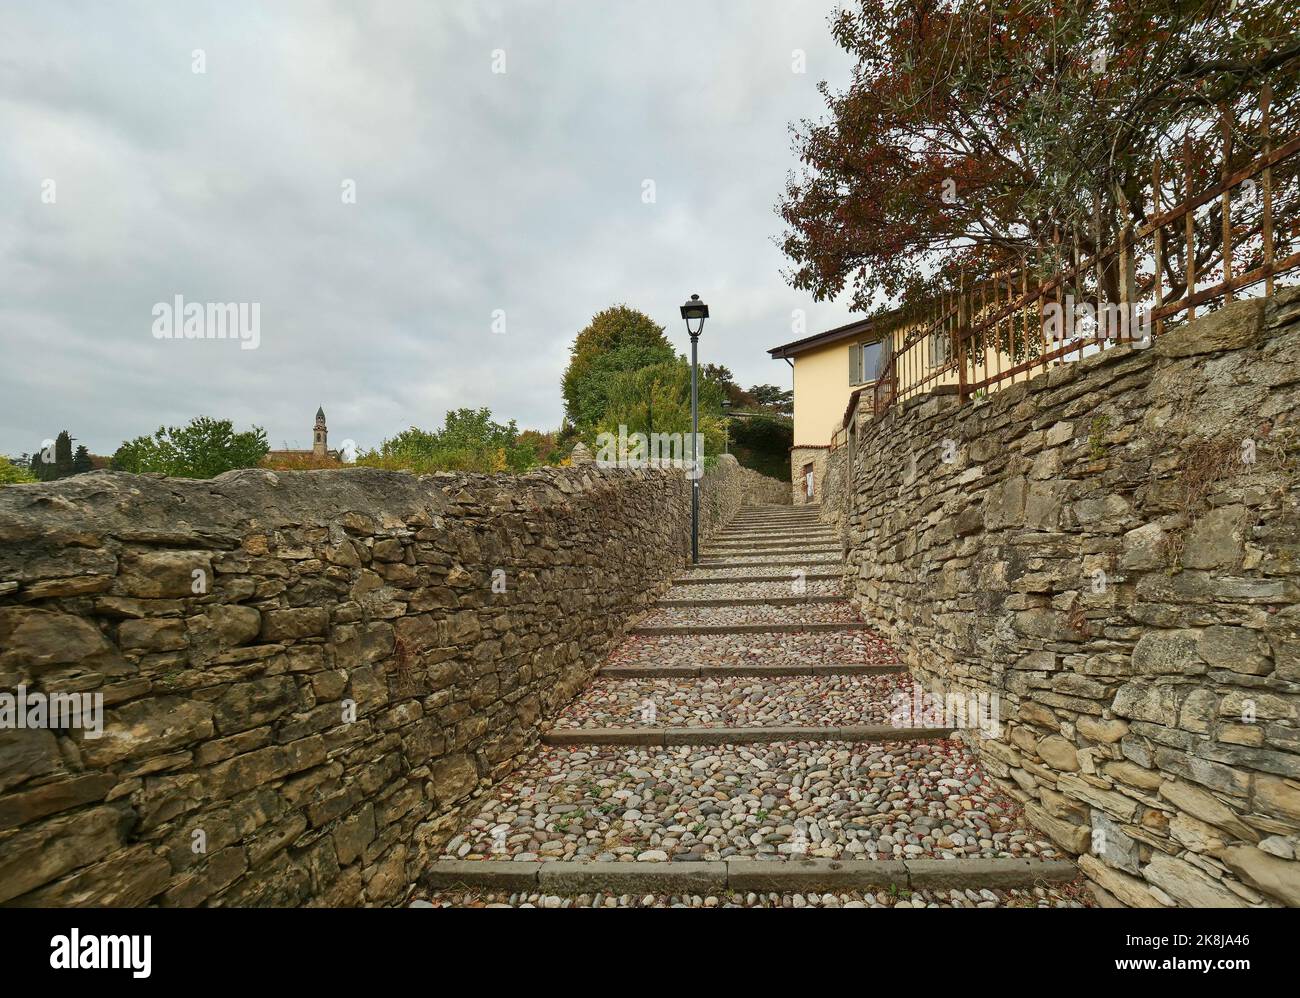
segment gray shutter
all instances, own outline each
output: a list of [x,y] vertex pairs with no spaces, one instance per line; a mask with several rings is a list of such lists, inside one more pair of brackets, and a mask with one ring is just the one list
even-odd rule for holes
[[850,345],[849,352],[849,385],[855,385],[862,381],[861,371],[862,353],[860,344],[855,343]]

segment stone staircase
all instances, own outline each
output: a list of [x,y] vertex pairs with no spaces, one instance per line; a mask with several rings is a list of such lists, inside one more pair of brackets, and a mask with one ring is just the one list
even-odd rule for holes
[[812,506],[750,506],[702,550],[700,564],[685,571],[655,608],[631,630],[589,687],[556,718],[536,756],[469,809],[471,818],[422,877],[413,905],[572,907],[673,906],[829,907],[896,906],[1076,906],[1087,902],[1074,866],[1019,820],[1019,808],[983,775],[970,748],[948,728],[898,727],[890,716],[912,693],[911,680],[891,648],[859,617],[841,589],[839,541]]

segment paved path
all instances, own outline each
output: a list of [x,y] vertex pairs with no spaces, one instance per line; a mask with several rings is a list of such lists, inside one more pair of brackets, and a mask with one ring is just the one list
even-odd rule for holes
[[423,879],[421,899],[435,905],[547,907],[1066,906],[1087,902],[1071,866],[1020,818],[1019,807],[986,777],[969,747],[946,730],[898,728],[890,714],[911,692],[910,678],[890,647],[862,621],[840,588],[838,542],[813,507],[749,507],[701,552],[701,564],[682,573],[662,601],[634,627],[591,685],[555,720],[536,756],[484,797]]

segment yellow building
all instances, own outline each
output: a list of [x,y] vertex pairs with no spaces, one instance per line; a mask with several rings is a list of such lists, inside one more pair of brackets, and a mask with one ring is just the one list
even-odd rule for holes
[[[826,458],[838,431],[842,429],[848,403],[855,392],[874,389],[879,369],[901,338],[902,329],[909,325],[900,309],[876,317],[855,321],[769,350],[770,357],[786,361],[793,368],[794,426],[791,460],[794,503],[820,502]],[[870,413],[869,398],[864,409]]]
[[[792,365],[794,386],[794,440],[791,459],[794,503],[820,502],[828,452],[846,440],[851,404],[859,423],[890,404],[920,395],[961,391],[964,398],[1026,380],[1049,364],[1066,362],[1077,349],[1079,356],[1098,347],[1076,337],[1049,347],[1037,299],[1026,305],[1027,297],[1013,301],[1009,292],[1007,298],[981,296],[977,306],[970,297],[962,307],[952,296],[927,300],[919,307],[892,310],[770,349],[769,354]],[[969,321],[968,308],[975,321],[960,338],[964,345],[960,364],[955,345],[960,324]]]

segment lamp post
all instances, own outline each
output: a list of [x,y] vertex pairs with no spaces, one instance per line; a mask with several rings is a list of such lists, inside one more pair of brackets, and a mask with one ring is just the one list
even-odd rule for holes
[[691,343],[691,382],[692,462],[691,466],[692,482],[692,509],[691,540],[692,564],[698,564],[698,531],[700,476],[700,453],[698,427],[698,368],[697,345],[704,322],[709,316],[709,308],[700,298],[698,294],[693,294],[690,299],[680,307],[681,316],[686,323]]
[[725,399],[721,402],[723,409],[724,433],[724,454],[729,454],[729,420],[731,416],[730,411],[732,404],[729,399]]

